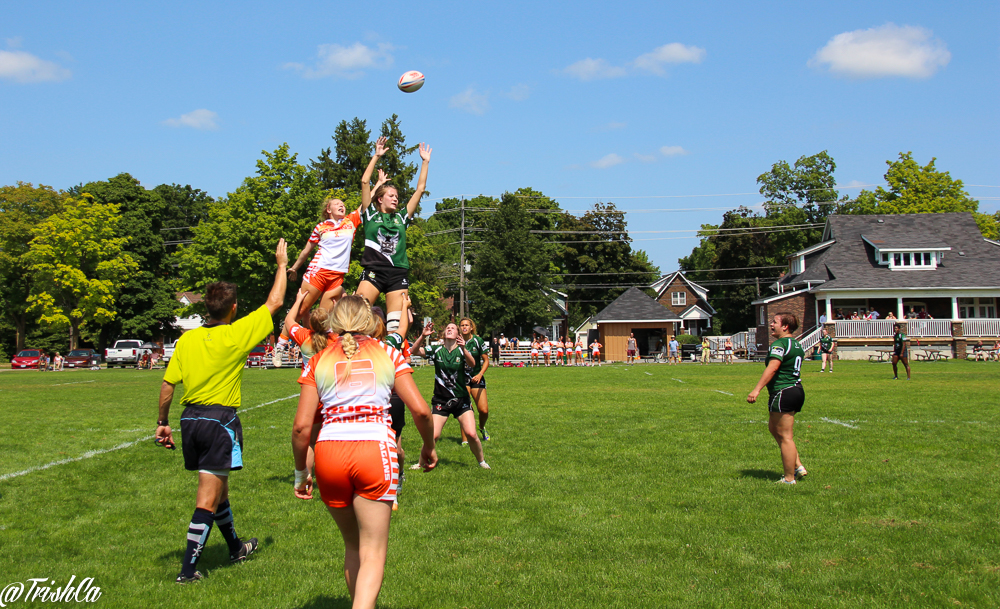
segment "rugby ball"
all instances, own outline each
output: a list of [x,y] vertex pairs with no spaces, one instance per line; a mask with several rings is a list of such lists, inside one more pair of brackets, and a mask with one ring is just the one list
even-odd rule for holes
[[421,72],[417,71],[408,71],[401,76],[397,85],[400,90],[407,93],[411,93],[417,91],[423,86],[425,78]]

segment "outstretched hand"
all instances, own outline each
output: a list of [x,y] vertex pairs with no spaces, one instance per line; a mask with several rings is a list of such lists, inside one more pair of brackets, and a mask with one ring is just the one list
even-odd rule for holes
[[384,155],[387,151],[387,137],[384,136],[377,139],[375,146],[375,156],[380,157]]
[[282,237],[278,242],[276,249],[276,259],[278,266],[287,266],[288,260],[287,250],[287,246],[285,241]]
[[432,149],[424,143],[421,142],[419,145],[419,154],[423,162],[429,162],[430,160]]

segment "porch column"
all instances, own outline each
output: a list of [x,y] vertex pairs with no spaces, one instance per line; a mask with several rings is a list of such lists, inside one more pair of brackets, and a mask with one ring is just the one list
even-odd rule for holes
[[952,320],[959,320],[959,310],[957,300],[957,296],[951,296],[952,316]]
[[826,318],[828,322],[833,322],[832,305],[832,299],[827,296],[825,310],[826,308]]
[[905,319],[905,315],[903,303],[903,297],[897,297],[897,318],[901,320]]

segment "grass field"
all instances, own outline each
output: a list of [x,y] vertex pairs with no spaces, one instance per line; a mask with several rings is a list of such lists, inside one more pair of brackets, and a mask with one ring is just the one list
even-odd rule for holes
[[[486,454],[493,471],[479,470],[451,421],[438,448],[441,464],[433,473],[409,473],[392,527],[382,607],[645,607],[932,606],[997,607],[1000,603],[1000,449],[999,365],[958,361],[915,365],[913,381],[892,381],[888,364],[839,362],[835,374],[818,374],[818,362],[805,365],[806,409],[797,417],[796,438],[809,476],[797,486],[778,486],[780,455],[766,428],[766,406],[743,401],[762,370],[761,365],[650,365],[544,369],[490,369],[491,416]],[[50,373],[0,372],[0,585],[46,576],[61,586],[72,575],[95,578],[105,607],[350,607],[341,572],[342,542],[321,502],[293,498],[290,432],[297,391],[293,370],[248,371],[243,378],[246,470],[233,474],[231,496],[238,532],[261,538],[260,552],[244,565],[230,566],[222,535],[214,531],[199,567],[209,578],[187,587],[173,585],[194,503],[195,476],[183,470],[181,453],[155,447],[152,440],[161,372],[115,371]],[[414,376],[427,396],[433,372],[423,367]],[[419,438],[410,425],[403,440],[415,457]]]

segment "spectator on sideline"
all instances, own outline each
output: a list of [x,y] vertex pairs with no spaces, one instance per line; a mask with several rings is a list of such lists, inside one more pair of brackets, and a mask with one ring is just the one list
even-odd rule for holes
[[251,350],[274,330],[273,315],[283,306],[286,284],[287,253],[284,239],[279,239],[275,254],[277,266],[274,282],[266,303],[241,319],[235,321],[238,304],[236,285],[220,281],[206,286],[204,300],[210,318],[204,325],[187,332],[178,340],[161,386],[155,442],[167,448],[176,447],[168,418],[176,384],[183,383],[186,388],[181,402],[185,409],[180,418],[185,468],[199,473],[195,509],[187,531],[187,544],[182,563],[182,569],[175,582],[181,584],[203,579],[196,567],[213,526],[217,524],[228,545],[231,563],[243,561],[257,549],[258,541],[254,537],[244,542],[236,533],[229,497],[229,474],[243,468],[243,436],[237,409],[241,404],[241,386],[243,367]]
[[633,364],[636,358],[637,350],[637,342],[634,336],[634,333],[630,333],[630,335],[627,341],[627,364]]
[[893,320],[897,319],[893,311],[889,311],[885,319],[888,320]]
[[668,345],[669,350],[668,361],[674,364],[680,364],[679,351],[679,344],[675,336],[671,336]]
[[711,343],[708,337],[704,336],[701,345],[702,349],[701,354],[701,364],[706,365],[710,363],[711,351]]
[[64,359],[58,351],[53,358],[53,371],[63,371],[63,363]]

